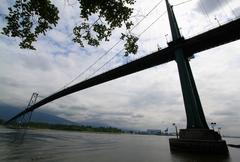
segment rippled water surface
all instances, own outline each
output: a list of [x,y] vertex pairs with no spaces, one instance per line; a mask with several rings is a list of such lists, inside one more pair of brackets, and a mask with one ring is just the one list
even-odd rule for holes
[[[72,132],[48,130],[27,130],[23,140],[21,140],[23,134],[18,131],[20,130],[13,130],[0,127],[0,161],[18,161],[22,162],[33,161],[50,161],[54,162],[61,161],[72,162],[76,161],[89,162],[169,162],[196,162],[200,161],[219,162],[240,162],[240,149],[229,147],[230,157],[203,155],[196,155],[183,153],[179,154],[172,154],[169,149],[168,137],[160,136],[133,135],[121,134],[111,134],[89,133]],[[230,143],[240,144],[240,139],[225,139]]]

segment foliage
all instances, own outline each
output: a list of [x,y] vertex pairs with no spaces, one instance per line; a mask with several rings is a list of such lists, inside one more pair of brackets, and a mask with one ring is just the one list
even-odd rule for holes
[[47,30],[52,29],[53,24],[55,27],[59,18],[58,15],[58,9],[52,4],[51,4],[50,0],[16,0],[15,5],[14,3],[13,7],[8,8],[9,12],[9,15],[5,17],[7,20],[7,26],[3,28],[3,34],[13,37],[18,37],[22,39],[22,40],[19,45],[21,49],[22,48],[35,49],[32,44],[42,32],[45,36],[45,34]]
[[126,42],[124,46],[126,51],[125,54],[125,56],[127,56],[131,53],[136,54],[138,49],[138,45],[135,43],[138,41],[138,37],[132,35],[128,35],[122,34],[121,40],[122,39],[126,39],[127,43]]
[[[119,129],[118,128],[108,127],[98,127],[86,126],[82,125],[80,126],[76,125],[72,125],[56,124],[43,123],[35,122],[31,122],[27,124],[27,127],[31,128],[44,129],[64,130],[71,131],[77,131],[94,132],[101,132],[116,133],[120,133],[123,131]],[[17,128],[17,123],[12,123],[12,128]]]
[[[73,32],[74,36],[73,41],[77,43],[82,47],[84,47],[85,43],[92,46],[99,46],[101,41],[108,41],[114,29],[122,27],[124,24],[128,32],[121,38],[126,41],[124,46],[125,48],[125,54],[127,55],[131,53],[136,54],[138,46],[136,44],[138,38],[134,36],[129,32],[131,27],[134,24],[129,20],[134,8],[128,7],[135,3],[135,0],[76,0],[79,2],[80,16],[81,24],[74,27]],[[6,17],[7,22],[7,26],[3,28],[2,34],[12,37],[16,37],[21,38],[22,41],[19,43],[20,48],[35,49],[32,43],[36,41],[40,34],[44,34],[58,24],[59,16],[59,12],[56,6],[52,4],[50,0],[16,0],[15,4],[11,7],[8,7],[9,13]],[[97,16],[97,20],[93,23],[91,23],[90,18],[92,18]]]

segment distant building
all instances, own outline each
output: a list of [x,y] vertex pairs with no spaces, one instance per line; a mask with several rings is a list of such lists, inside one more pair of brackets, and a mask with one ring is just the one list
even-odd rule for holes
[[162,134],[161,130],[149,129],[147,130],[147,134],[158,135]]

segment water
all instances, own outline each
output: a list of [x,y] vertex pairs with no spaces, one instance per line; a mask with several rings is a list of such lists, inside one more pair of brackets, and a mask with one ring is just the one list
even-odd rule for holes
[[[15,161],[19,162],[38,161],[47,161],[52,162],[61,161],[72,162],[76,161],[91,162],[198,162],[202,161],[217,162],[239,162],[240,158],[240,149],[229,147],[230,156],[226,158],[227,157],[212,155],[200,155],[183,153],[179,154],[172,154],[169,149],[168,137],[162,136],[131,135],[125,134],[112,134],[90,133],[71,132],[50,130],[29,130],[28,129],[23,141],[20,140],[22,134],[19,134],[19,130],[12,130],[4,128],[0,128],[0,161]],[[240,144],[240,139],[226,139],[231,143]]]

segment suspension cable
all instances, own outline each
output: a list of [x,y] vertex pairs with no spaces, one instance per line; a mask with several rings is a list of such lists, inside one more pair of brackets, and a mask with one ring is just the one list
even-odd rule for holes
[[226,17],[228,17],[227,13],[220,0],[217,0],[218,4],[220,8],[224,13]]
[[228,6],[232,13],[235,17],[236,19],[237,17],[237,15],[233,9],[230,4],[230,2],[224,0],[225,4]]
[[[70,81],[70,82],[66,84],[60,89],[58,91],[67,87],[68,86],[84,74],[95,65],[96,65],[96,63],[109,53],[112,49],[118,45],[122,40],[121,39],[117,42],[108,50],[102,55],[99,57],[89,66],[76,77]],[[153,11],[164,1],[162,0],[155,5],[154,6],[140,21],[136,24],[134,26],[130,31],[130,32],[134,30],[132,29],[135,29],[146,17],[150,15],[151,12],[152,14],[152,10]],[[95,21],[95,22],[96,23],[98,20]]]
[[172,5],[173,6],[175,7],[192,1],[194,0],[186,0],[188,1],[184,1],[180,3]]
[[201,1],[203,0],[200,0],[199,3],[200,3],[200,7],[203,13],[204,15],[205,13],[205,17],[206,15],[208,19],[210,24],[212,23],[210,18],[205,7],[203,2]]
[[[121,53],[124,49],[123,47],[119,52],[112,57],[100,67],[90,75],[87,79],[89,79],[91,77],[97,72],[110,62]],[[143,34],[153,25],[162,17],[166,14],[167,11],[164,12],[158,17],[146,28],[139,34],[138,35],[139,39],[142,35]]]

